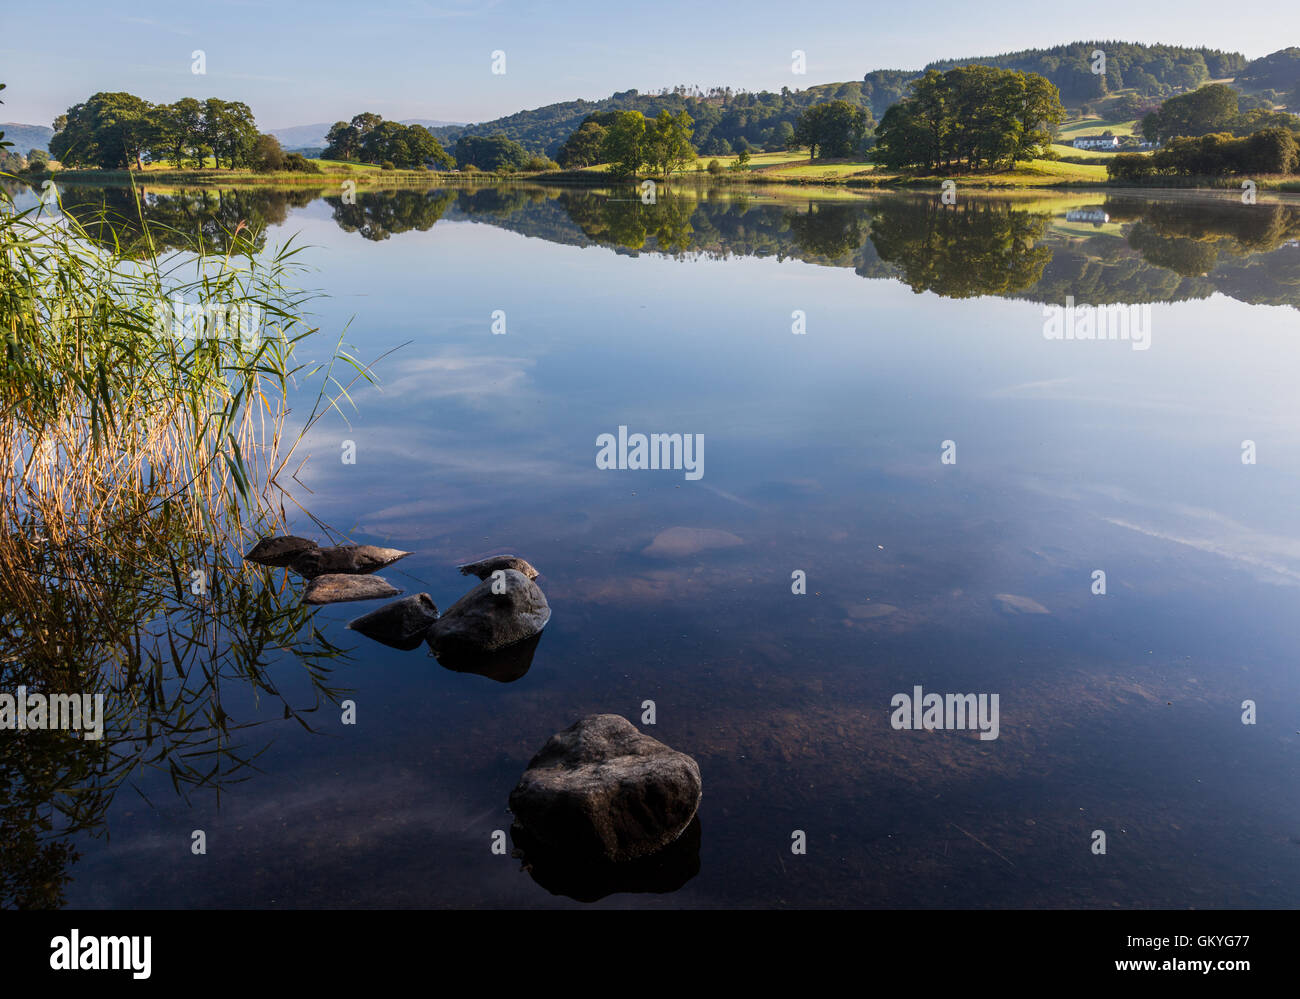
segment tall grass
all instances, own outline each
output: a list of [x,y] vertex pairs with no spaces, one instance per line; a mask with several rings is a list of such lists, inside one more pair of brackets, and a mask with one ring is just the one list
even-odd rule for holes
[[[112,795],[145,765],[166,771],[176,791],[222,787],[251,773],[258,750],[243,746],[236,734],[247,725],[227,709],[222,690],[232,684],[308,727],[310,712],[339,699],[328,664],[343,653],[320,632],[285,576],[241,561],[253,539],[283,530],[291,496],[281,481],[303,432],[349,399],[347,386],[371,372],[338,344],[321,365],[299,360],[304,342],[320,333],[304,319],[309,296],[295,289],[301,249],[293,244],[259,254],[260,235],[239,224],[220,241],[224,253],[208,254],[198,233],[164,232],[140,218],[68,216],[42,205],[22,212],[0,191],[0,692],[104,693],[108,718],[102,742],[81,740],[66,732],[0,734],[0,905],[57,905],[73,853],[61,836],[78,829],[100,830]],[[167,321],[164,303],[175,300],[259,314],[262,321],[256,342],[223,328],[212,313],[185,337]],[[303,666],[314,694],[309,704],[292,704],[277,668],[287,657]],[[291,391],[317,385],[315,401],[297,427],[289,430]],[[125,253],[116,232],[139,239],[188,249]]]

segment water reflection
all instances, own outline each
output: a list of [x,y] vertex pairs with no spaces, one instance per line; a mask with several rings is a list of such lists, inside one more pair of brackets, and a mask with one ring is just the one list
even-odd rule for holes
[[[362,192],[351,198],[323,196],[339,229],[378,242],[409,231],[427,231],[442,220],[477,221],[562,244],[604,246],[620,253],[651,253],[682,257],[772,256],[853,269],[864,278],[900,280],[914,290],[957,299],[990,295],[1060,303],[1066,295],[1094,304],[1185,301],[1221,293],[1252,303],[1300,305],[1300,207],[1285,202],[1244,206],[1233,200],[1200,199],[1192,212],[1184,199],[1161,201],[1121,194],[1062,197],[1031,203],[971,195],[948,207],[931,195],[875,194],[850,201],[813,200],[804,204],[742,192],[662,193],[650,205],[635,191],[512,187]],[[223,252],[239,224],[260,231],[324,195],[322,189],[142,190],[141,207],[161,246],[180,246],[197,234],[209,252]],[[69,187],[63,194],[64,209],[83,218],[106,244],[116,236],[137,256],[149,250],[130,220],[138,214],[131,190]]]
[[456,648],[441,649],[436,655],[437,662],[445,668],[454,672],[475,674],[487,677],[500,683],[512,683],[523,677],[531,666],[544,631],[534,636],[494,652],[474,652]]
[[554,895],[563,895],[581,902],[594,902],[616,893],[642,893],[665,894],[678,891],[700,873],[701,820],[697,814],[676,841],[654,854],[636,860],[619,863],[604,861],[580,861],[540,849],[519,824],[513,825],[511,833],[525,868],[536,883]]

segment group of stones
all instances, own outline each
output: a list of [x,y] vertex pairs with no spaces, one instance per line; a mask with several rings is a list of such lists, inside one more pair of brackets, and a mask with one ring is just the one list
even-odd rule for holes
[[[551,891],[590,901],[614,891],[673,891],[698,871],[700,774],[696,761],[645,734],[620,715],[600,714],[587,716],[551,738],[531,760],[509,798],[514,842],[534,878]],[[442,615],[427,592],[396,600],[349,623],[348,627],[390,647],[411,651],[425,641],[441,664],[460,669],[466,660],[509,657],[513,650],[525,649],[527,661],[552,613],[536,579],[540,573],[523,558],[501,555],[459,567],[462,573],[482,580]],[[264,566],[286,568],[309,580],[304,601],[317,604],[395,596],[402,592],[373,573],[407,556],[409,552],[366,545],[321,547],[307,539],[283,536],[261,540],[244,558]]]

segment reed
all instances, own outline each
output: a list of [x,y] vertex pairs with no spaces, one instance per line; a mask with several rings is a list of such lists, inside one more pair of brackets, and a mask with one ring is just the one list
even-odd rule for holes
[[[373,373],[338,343],[321,364],[301,361],[302,345],[321,332],[304,319],[310,295],[296,289],[301,246],[259,251],[264,235],[240,224],[217,241],[225,252],[211,254],[201,232],[159,231],[136,202],[139,218],[81,212],[74,217],[43,206],[22,212],[0,191],[0,617],[0,690],[104,694],[107,715],[104,739],[90,742],[67,732],[0,733],[0,905],[56,905],[72,854],[65,838],[73,830],[100,831],[112,796],[144,766],[163,769],[177,792],[224,787],[253,773],[259,749],[244,743],[240,731],[269,717],[264,709],[237,720],[225,706],[223,687],[275,701],[275,718],[294,718],[310,729],[310,713],[344,693],[331,683],[331,663],[346,653],[325,638],[287,575],[243,562],[242,553],[259,537],[284,530],[292,495],[281,483],[303,433],[350,402],[349,387]],[[295,704],[283,692],[285,663],[297,662],[311,683],[311,702]],[[220,319],[233,313],[260,317],[255,342]],[[185,330],[174,323],[173,301],[188,303],[201,318]],[[290,430],[291,398],[314,398],[314,404]],[[141,237],[154,252],[137,253]]]

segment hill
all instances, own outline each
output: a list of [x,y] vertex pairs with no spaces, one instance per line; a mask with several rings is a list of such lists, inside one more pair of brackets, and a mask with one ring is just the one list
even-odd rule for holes
[[[839,98],[869,109],[875,120],[906,94],[908,83],[930,69],[942,70],[976,63],[1042,74],[1057,85],[1067,106],[1075,107],[1124,89],[1140,97],[1159,99],[1197,88],[1208,80],[1234,77],[1248,65],[1244,55],[1212,49],[1106,41],[1081,41],[1055,47],[934,62],[920,70],[872,70],[860,80],[823,84],[798,90],[747,92],[721,87],[705,91],[683,85],[649,94],[630,89],[596,101],[579,100],[557,103],[472,125],[430,128],[444,146],[453,145],[460,135],[505,135],[534,152],[554,157],[562,143],[590,113],[635,109],[652,118],[662,110],[686,110],[696,122],[695,145],[704,155],[726,155],[741,148],[775,148],[783,131],[808,105]],[[1106,74],[1092,73],[1092,52],[1098,48],[1107,54]]]
[[1252,61],[1246,65],[1234,81],[1237,88],[1250,92],[1276,91],[1281,100],[1287,100],[1300,104],[1300,47],[1292,46]]
[[0,124],[0,131],[5,132],[5,140],[14,143],[11,150],[25,156],[33,149],[48,150],[49,139],[53,134],[53,129],[46,126],[7,122]]
[[[1245,55],[1213,49],[1096,40],[1076,42],[1044,49],[1031,49],[997,55],[933,62],[925,68],[943,71],[961,65],[981,64],[1043,75],[1059,88],[1063,103],[1070,107],[1125,89],[1131,89],[1140,97],[1163,98],[1194,89],[1210,81],[1234,77],[1246,67]],[[1105,73],[1093,73],[1093,51],[1099,51],[1105,54]]]

